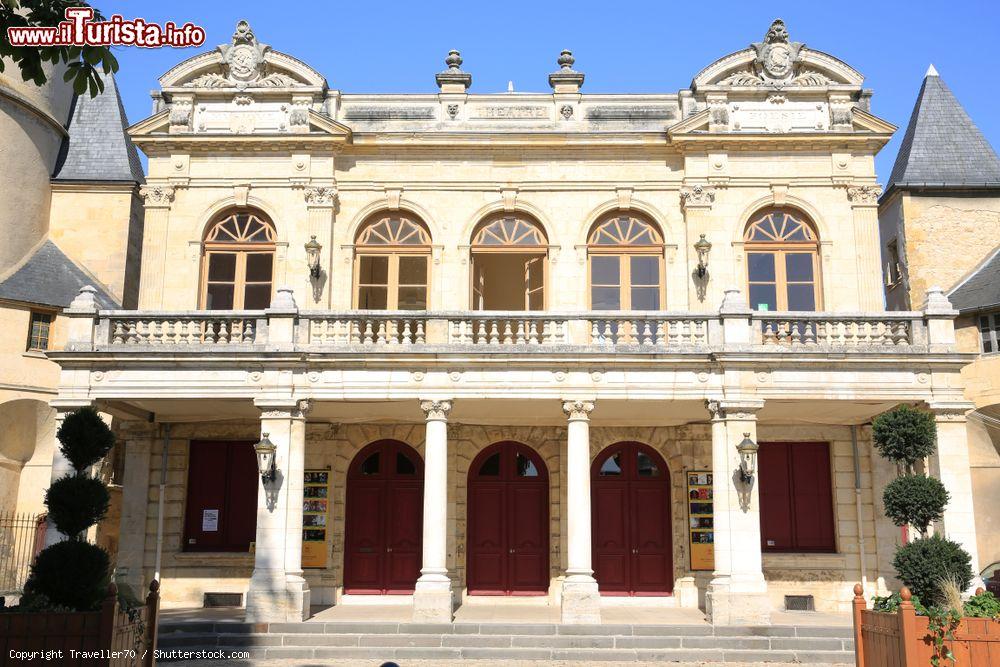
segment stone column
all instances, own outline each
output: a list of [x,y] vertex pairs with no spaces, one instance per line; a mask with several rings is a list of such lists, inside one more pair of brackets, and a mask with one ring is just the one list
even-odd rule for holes
[[715,543],[714,548],[715,569],[706,594],[706,613],[714,625],[757,625],[770,623],[770,604],[762,568],[758,476],[748,483],[742,481],[739,474],[740,458],[736,447],[747,435],[756,442],[756,413],[764,406],[761,400],[722,400],[706,402],[712,419],[712,457]]
[[422,549],[422,569],[414,593],[413,618],[415,622],[436,623],[451,623],[453,610],[453,597],[447,563],[448,454],[447,427],[447,417],[452,405],[450,400],[424,400],[419,403],[426,416]]
[[951,496],[939,526],[947,538],[960,544],[971,556],[971,566],[975,576],[970,591],[983,584],[978,575],[980,571],[974,509],[967,430],[967,412],[974,408],[974,404],[963,401],[950,402],[932,402],[927,405],[934,415],[937,428],[937,447],[929,462],[930,473],[941,481]]
[[562,590],[561,623],[601,623],[600,600],[597,583],[593,576],[592,563],[592,537],[589,415],[596,405],[592,400],[565,400],[562,406],[568,418],[568,428],[566,467],[567,501],[566,511],[568,538],[566,575]]
[[247,597],[246,616],[248,622],[299,622],[309,618],[310,590],[303,576],[301,561],[302,545],[305,424],[309,401],[290,399],[285,400],[257,399],[254,403],[261,411],[261,433],[267,435],[276,448],[276,480],[259,486],[254,568]]
[[146,185],[139,190],[145,202],[143,241],[141,264],[143,272],[139,296],[139,308],[145,310],[162,310],[164,306],[163,296],[169,213],[175,190],[169,186],[158,186]]
[[126,435],[124,441],[117,446],[125,446],[124,469],[117,563],[119,570],[124,570],[123,578],[140,598],[146,586],[143,569],[146,541],[146,527],[149,500],[150,460],[154,441],[159,435],[159,427],[147,422],[129,422],[122,430]]
[[[54,427],[52,431],[54,442],[52,452],[52,459],[50,484],[67,475],[74,473],[74,468],[68,459],[64,456],[57,435],[67,415],[83,407],[90,407],[93,402],[83,400],[79,401],[75,400],[54,399],[49,405],[56,410]],[[50,519],[47,524],[45,535],[45,543],[46,547],[65,540],[67,536],[56,529],[54,525]]]
[[848,188],[847,193],[852,209],[857,267],[856,274],[858,278],[858,307],[863,312],[879,312],[884,310],[883,277],[881,263],[881,250],[878,223],[878,199],[883,189],[877,185],[863,185]]

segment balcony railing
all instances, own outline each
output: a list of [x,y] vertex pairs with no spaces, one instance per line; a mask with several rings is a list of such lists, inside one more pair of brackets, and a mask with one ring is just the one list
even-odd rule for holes
[[454,351],[512,352],[549,351],[660,353],[717,353],[754,351],[771,354],[787,352],[955,352],[954,319],[956,313],[939,290],[929,290],[927,311],[861,313],[801,312],[751,312],[737,291],[729,290],[718,312],[585,311],[581,312],[416,311],[299,311],[288,289],[279,290],[282,304],[266,311],[97,311],[92,288],[84,288],[65,314],[70,318],[67,351],[168,350],[175,352],[218,349],[236,351],[360,351],[425,350],[435,353]]

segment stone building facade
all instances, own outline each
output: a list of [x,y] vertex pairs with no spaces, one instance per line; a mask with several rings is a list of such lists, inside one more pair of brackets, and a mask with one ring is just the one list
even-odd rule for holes
[[971,474],[976,506],[979,558],[982,568],[1000,567],[1000,517],[989,509],[1000,505],[1000,363],[996,338],[1000,329],[1000,182],[1000,158],[932,65],[925,77],[884,195],[880,198],[879,213],[887,307],[891,310],[906,310],[919,301],[922,291],[939,284],[960,314],[955,322],[958,350],[976,355],[975,360],[962,370],[966,396],[976,409],[968,417]]
[[[434,95],[360,95],[341,92],[307,64],[269,47],[242,21],[229,43],[180,63],[160,78],[153,115],[130,128],[132,140],[149,156],[139,309],[103,311],[84,290],[73,304],[65,351],[50,354],[62,367],[57,410],[97,404],[132,417],[121,426],[127,452],[119,572],[138,586],[158,575],[165,606],[200,606],[210,593],[235,594],[252,621],[302,620],[316,604],[375,604],[393,595],[412,600],[416,620],[449,621],[455,605],[509,596],[559,607],[564,622],[593,622],[610,603],[702,607],[718,625],[766,622],[771,611],[803,600],[821,610],[847,610],[854,582],[885,591],[898,530],[883,517],[876,498],[895,472],[871,452],[869,419],[901,401],[924,405],[938,417],[937,469],[954,495],[942,528],[976,553],[960,368],[970,359],[955,348],[952,307],[938,290],[916,311],[886,313],[882,297],[874,156],[896,128],[873,115],[861,74],[834,57],[794,41],[778,20],[760,42],[716,60],[676,94],[587,95],[571,52],[561,53],[547,93],[475,94],[459,53],[449,53]],[[258,441],[276,446],[274,477],[262,482],[250,447]]]

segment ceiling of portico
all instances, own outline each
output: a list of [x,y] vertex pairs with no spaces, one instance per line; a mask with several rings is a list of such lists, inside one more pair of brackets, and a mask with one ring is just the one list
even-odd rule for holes
[[[543,399],[465,398],[454,401],[448,420],[453,423],[489,425],[537,425],[559,426],[567,424],[560,399]],[[709,417],[702,400],[675,400],[600,399],[590,416],[592,426],[635,426],[639,427],[672,426],[709,421]],[[896,402],[878,401],[768,400],[758,415],[761,423],[837,425],[864,424],[880,413],[892,408]],[[158,399],[129,401],[131,407],[153,413],[157,422],[210,422],[258,419],[260,412],[249,399]],[[314,400],[307,417],[310,422],[347,423],[418,423],[425,419],[416,398],[391,401]]]

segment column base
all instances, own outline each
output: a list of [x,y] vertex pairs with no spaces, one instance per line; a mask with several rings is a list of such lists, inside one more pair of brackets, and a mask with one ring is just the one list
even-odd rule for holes
[[709,585],[706,595],[706,616],[713,625],[770,625],[770,612],[771,608],[770,599],[766,591],[766,584],[764,590],[735,591],[729,584],[718,584],[714,582]]
[[310,617],[311,594],[308,584],[301,576],[279,573],[275,576],[255,573],[251,578],[246,603],[246,621],[252,623],[299,622],[306,621]]
[[677,608],[692,608],[697,609],[699,605],[699,591],[694,577],[680,577],[675,583],[673,593],[677,603]]
[[601,624],[600,601],[600,596],[597,583],[593,578],[580,575],[572,575],[567,577],[563,584],[561,596],[561,624]]
[[413,596],[413,622],[418,623],[440,623],[445,624],[453,622],[454,600],[450,578],[442,574],[434,574],[432,575],[422,575],[417,581]]

